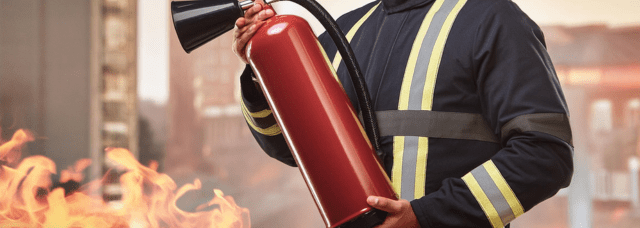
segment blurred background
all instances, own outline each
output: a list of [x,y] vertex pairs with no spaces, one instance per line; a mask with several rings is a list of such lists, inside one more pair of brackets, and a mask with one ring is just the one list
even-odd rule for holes
[[[234,197],[239,206],[249,208],[253,227],[323,227],[323,222],[298,170],[280,163],[264,154],[251,136],[240,110],[239,76],[244,66],[231,52],[231,34],[227,34],[186,55],[181,47],[171,24],[168,0],[0,0],[0,137],[8,141],[17,129],[30,129],[37,138],[23,148],[23,156],[44,155],[55,161],[59,170],[69,166],[79,159],[90,158],[94,162],[85,172],[85,181],[99,179],[111,168],[102,151],[108,147],[123,147],[128,149],[145,165],[157,162],[159,171],[169,174],[179,186],[200,178],[204,190],[189,192],[176,203],[188,212],[213,197],[212,187]],[[544,31],[548,48],[570,107],[575,147],[575,170],[572,185],[516,220],[512,227],[640,227],[640,206],[638,176],[640,148],[640,12],[640,2],[628,0],[591,1],[569,0],[514,0]],[[370,1],[319,0],[336,17]],[[115,182],[101,189],[104,200],[118,201],[123,193]],[[289,3],[275,3],[278,13],[310,16],[305,10]],[[315,20],[309,18],[317,34],[323,31]]]

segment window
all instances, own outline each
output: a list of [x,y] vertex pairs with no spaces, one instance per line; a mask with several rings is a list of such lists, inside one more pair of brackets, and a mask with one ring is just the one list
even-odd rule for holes
[[625,121],[625,126],[629,127],[636,128],[640,126],[640,98],[636,98],[629,101],[625,109],[624,119]]
[[611,131],[613,123],[612,122],[612,103],[608,100],[605,99],[601,100],[594,101],[591,107],[591,119],[590,123],[591,127],[591,131],[594,133],[603,132],[607,132]]

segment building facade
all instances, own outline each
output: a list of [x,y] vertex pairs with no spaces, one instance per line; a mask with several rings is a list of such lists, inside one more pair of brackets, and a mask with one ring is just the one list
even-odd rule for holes
[[72,165],[79,158],[92,158],[93,164],[87,171],[87,180],[100,178],[109,167],[105,166],[104,149],[110,147],[124,147],[136,154],[138,150],[136,72],[136,0],[95,0],[91,1],[77,0],[0,0],[0,105],[3,139],[11,135],[13,131],[22,128],[32,130],[37,140],[26,147],[25,156],[37,154],[51,158],[60,170]]

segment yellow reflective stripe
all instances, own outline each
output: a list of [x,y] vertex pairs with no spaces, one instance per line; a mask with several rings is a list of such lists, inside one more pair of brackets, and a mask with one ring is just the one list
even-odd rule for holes
[[[403,81],[401,88],[398,106],[398,110],[423,110],[430,111],[432,107],[436,80],[444,48],[453,23],[459,12],[466,2],[466,0],[458,0],[455,2],[449,2],[449,0],[437,0],[429,11],[425,17],[413,43],[412,50],[408,59]],[[410,151],[411,156],[417,156],[416,160],[410,159],[404,159],[411,163],[415,160],[415,164],[403,164],[403,166],[410,165],[415,165],[415,176],[410,180],[404,181],[414,181],[413,186],[409,183],[405,184],[400,184],[401,188],[414,187],[414,196],[410,197],[404,196],[405,199],[415,199],[424,196],[424,188],[426,181],[426,175],[428,152],[428,138],[419,136],[418,140],[417,151]],[[418,70],[418,65],[425,61],[429,61],[426,69],[422,68]],[[424,47],[428,54],[428,59],[423,59],[421,51]],[[417,85],[422,86],[422,91],[415,91],[413,95],[411,90]],[[429,33],[432,38],[436,33],[435,40],[430,40],[426,37]],[[424,75],[424,82],[421,81],[423,78],[414,78]],[[421,97],[411,97],[421,93]],[[420,104],[415,103],[415,99],[419,99]],[[403,155],[410,152],[401,152]],[[441,15],[436,19],[436,15]],[[406,148],[416,148],[414,146]],[[406,190],[399,189],[402,192]]]
[[467,173],[462,179],[466,184],[469,188],[472,194],[476,199],[480,205],[485,214],[494,228],[500,228],[505,227],[497,211],[474,177],[471,173]]
[[[465,182],[480,205],[488,218],[494,227],[503,227],[504,224],[507,224],[524,213],[524,209],[512,190],[496,166],[493,161],[489,160],[482,165],[477,167],[462,178]],[[495,221],[497,218],[500,222]]]
[[[425,17],[414,41],[407,65],[406,67],[400,94],[398,110],[407,110],[409,101],[410,89],[419,53],[424,39],[435,13],[439,10],[443,3],[443,1],[436,1]],[[405,136],[394,136],[394,162],[392,170],[392,183],[397,194],[402,198],[401,191],[402,171],[404,152],[404,140]],[[422,195],[424,195],[424,181],[420,186],[417,182],[415,185],[414,194],[418,193],[417,189],[422,187]],[[425,176],[424,169],[416,169],[416,179],[421,176]],[[423,150],[419,150],[419,156],[421,151],[428,152],[428,140]],[[426,157],[424,157],[424,166],[426,169]],[[419,174],[418,172],[422,172],[424,174]],[[425,180],[424,177],[419,179]],[[419,143],[423,141],[419,139]],[[418,159],[419,162],[422,159]]]
[[524,210],[521,204],[510,187],[493,162],[490,160],[484,163],[483,165],[485,169],[495,183],[496,185],[511,208],[515,217],[519,217],[520,215],[524,214]]
[[414,73],[420,50],[425,37],[428,30],[435,14],[441,7],[444,1],[436,1],[425,17],[414,41],[412,48],[406,67],[400,94],[398,110],[407,110],[409,105],[409,99],[410,91]]
[[356,121],[361,133],[363,137],[366,141],[369,147],[373,150],[373,146],[371,142],[370,141],[369,137],[368,137],[366,132],[363,127],[358,116],[356,116],[355,112],[351,112],[352,116]]
[[399,197],[402,197],[400,190],[401,190],[402,166],[404,147],[404,136],[394,136],[393,148],[393,152],[394,160],[392,171],[392,185],[395,191]]
[[[358,21],[356,23],[345,36],[347,38],[348,42],[352,42],[351,41],[355,35],[355,34],[361,26],[368,18],[380,4],[380,2],[373,7]],[[337,50],[332,64],[335,71],[337,71],[341,62],[342,58],[339,52]]]
[[335,70],[324,49],[317,39],[316,42],[318,46],[322,53],[326,63],[329,67],[331,70],[333,76],[338,82],[343,89],[344,91],[344,89],[337,75]]
[[443,52],[450,30],[457,15],[466,2],[466,0],[459,0],[459,1],[454,8],[445,21],[439,34],[434,47],[429,64],[427,74],[427,78],[423,92],[423,96],[422,107],[423,110],[431,110],[433,102],[433,98],[437,75],[442,57]]
[[419,143],[416,164],[415,185],[415,189],[414,198],[419,199],[425,195],[426,175],[427,159],[428,155],[428,151],[429,137],[419,137]]
[[243,111],[243,113],[247,122],[251,127],[253,129],[257,132],[264,135],[270,136],[274,136],[280,134],[281,134],[281,130],[279,126],[276,124],[273,125],[267,128],[261,128],[257,126],[256,125],[253,121],[253,120],[247,113]]
[[250,112],[246,107],[243,100],[242,102],[241,100],[241,106],[243,110],[247,110],[246,111],[251,117],[256,118],[263,118],[268,116],[272,114],[272,111],[268,109],[265,109],[261,111],[257,112]]
[[[421,109],[431,111],[432,107],[437,76],[442,57],[443,52],[448,36],[454,21],[459,12],[466,2],[466,0],[459,0],[447,17],[439,33],[430,58],[423,92]],[[424,189],[426,178],[427,160],[429,147],[428,142],[428,138],[424,137],[420,137],[420,141],[418,149],[418,157],[416,165],[415,188],[414,198],[417,199],[424,196]],[[443,0],[438,9],[445,2]]]
[[261,134],[269,136],[274,136],[280,134],[281,134],[281,128],[277,125],[279,124],[275,124],[267,128],[262,128],[258,127],[250,113],[246,108],[243,103],[241,103],[243,116],[252,129]]
[[[438,72],[441,61],[444,48],[453,23],[459,12],[466,2],[466,0],[459,0],[453,9],[448,15],[443,25],[442,26],[435,44],[430,58],[423,92],[421,109],[431,111],[433,103],[434,93]],[[418,156],[416,164],[415,185],[414,199],[420,198],[424,195],[426,179],[427,160],[429,147],[427,137],[419,137]],[[411,71],[415,71],[415,64],[413,64],[413,68]],[[444,1],[442,1],[438,7],[439,9]],[[435,16],[435,10],[430,10],[429,14],[433,11]],[[407,96],[407,106],[408,104],[408,94]],[[415,57],[417,62],[417,54]],[[432,20],[433,15],[430,15]],[[426,33],[428,29],[424,31]],[[411,73],[412,76],[414,72]]]

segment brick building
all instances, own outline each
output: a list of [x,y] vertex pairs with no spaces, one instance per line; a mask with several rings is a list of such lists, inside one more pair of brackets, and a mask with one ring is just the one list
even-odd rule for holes
[[[640,27],[612,28],[602,25],[592,25],[577,27],[553,26],[543,27],[548,49],[569,105],[575,150],[574,157],[574,175],[571,186],[514,221],[516,227],[569,227],[571,219],[575,219],[571,227],[583,226],[588,227],[630,227],[640,221],[633,208],[632,183],[638,183],[636,179],[632,181],[629,166],[630,158],[640,156],[640,150]],[[582,209],[587,217],[573,217]]]

